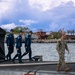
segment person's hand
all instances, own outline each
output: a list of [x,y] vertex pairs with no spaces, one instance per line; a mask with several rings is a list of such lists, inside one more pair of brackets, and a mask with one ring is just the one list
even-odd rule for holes
[[10,47],[8,46],[7,46],[8,48]]
[[27,48],[27,47],[28,46],[24,47]]
[[71,53],[69,51],[68,49],[68,53]]
[[61,52],[59,51],[60,56],[61,54]]
[[18,48],[15,50],[20,50]]

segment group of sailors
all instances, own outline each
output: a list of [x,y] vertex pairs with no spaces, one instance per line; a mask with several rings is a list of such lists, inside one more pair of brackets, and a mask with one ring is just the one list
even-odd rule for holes
[[26,55],[27,54],[29,54],[29,61],[33,60],[32,59],[32,55],[31,46],[31,39],[32,31],[29,31],[25,38],[25,42],[23,43],[25,43],[24,47],[25,45],[25,50],[26,50],[24,54],[23,55],[21,51],[22,43],[22,39],[23,31],[21,30],[20,29],[19,34],[16,39],[16,48],[17,52],[15,56],[14,55],[13,60],[11,57],[11,55],[14,51],[15,42],[14,35],[14,30],[12,29],[11,28],[10,32],[6,37],[6,42],[8,49],[8,54],[5,56],[7,60],[12,60],[13,64],[14,62],[15,64],[15,60],[18,56],[18,59],[19,63],[24,63],[22,61],[22,57]]

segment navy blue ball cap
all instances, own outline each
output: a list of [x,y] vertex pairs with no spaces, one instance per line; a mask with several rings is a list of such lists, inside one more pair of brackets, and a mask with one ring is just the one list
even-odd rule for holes
[[10,31],[14,32],[14,30],[12,28]]
[[29,31],[29,33],[34,33],[31,31]]
[[22,29],[21,31],[20,29],[19,33],[23,33]]

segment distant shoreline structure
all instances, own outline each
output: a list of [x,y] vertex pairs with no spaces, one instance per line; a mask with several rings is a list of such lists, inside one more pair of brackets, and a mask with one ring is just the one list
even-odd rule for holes
[[[32,43],[57,43],[58,40],[56,39],[54,40],[32,40]],[[75,43],[75,40],[64,40],[68,43]]]
[[[57,43],[58,39],[53,39],[49,40],[33,40],[30,42],[35,43]],[[75,40],[64,40],[68,43],[75,43]],[[24,43],[24,40],[21,42]],[[6,43],[6,41],[3,42]],[[16,41],[15,42],[16,44]]]
[[[58,39],[53,40],[55,39],[47,40],[35,40],[37,39],[33,40],[30,42],[35,43],[57,43]],[[75,43],[75,40],[64,40],[68,43]],[[26,42],[24,41],[23,39],[22,43]],[[3,42],[6,43],[6,40]],[[16,44],[16,41],[15,42]]]

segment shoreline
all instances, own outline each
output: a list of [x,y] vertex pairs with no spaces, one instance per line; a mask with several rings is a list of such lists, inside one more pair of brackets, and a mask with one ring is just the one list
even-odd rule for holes
[[[55,40],[33,40],[30,42],[35,43],[57,43],[58,40],[57,39]],[[64,40],[68,43],[75,43],[75,40]],[[24,43],[24,41],[21,42]],[[6,43],[5,41],[4,43]],[[16,43],[16,42],[15,41],[15,43]]]
[[[54,40],[32,40],[32,43],[57,43],[58,40],[56,39]],[[68,43],[75,43],[75,40],[64,40]]]

